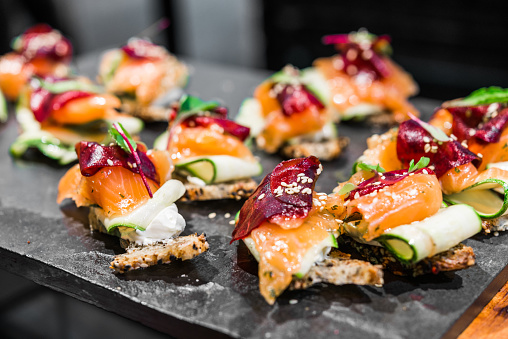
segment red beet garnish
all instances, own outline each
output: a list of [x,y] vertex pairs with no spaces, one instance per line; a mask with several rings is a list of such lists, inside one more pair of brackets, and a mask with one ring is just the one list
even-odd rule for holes
[[477,138],[479,142],[488,143],[498,142],[502,133],[508,122],[508,108],[502,109],[499,105],[493,109],[491,105],[445,107],[453,115],[452,133],[456,136],[459,141],[468,140],[473,138]]
[[60,61],[69,62],[72,55],[72,46],[69,40],[61,35],[57,30],[53,30],[48,24],[39,24],[28,29],[19,37],[20,41],[20,45],[16,50],[29,60],[33,59],[35,57],[45,57]]
[[240,211],[238,222],[232,235],[231,243],[235,241],[246,237],[266,220],[270,221],[277,217],[286,217],[290,219],[305,218],[311,209],[313,200],[312,195],[316,181],[321,170],[321,166],[319,161],[316,157],[312,156],[307,158],[302,158],[285,161],[276,166],[272,173],[266,176],[256,190],[245,203]]
[[33,113],[35,118],[38,122],[42,122],[48,118],[51,112],[51,100],[54,95],[47,90],[43,88],[38,88],[33,90],[30,96],[29,104],[30,108]]
[[224,132],[225,132],[243,141],[248,137],[250,132],[250,128],[240,125],[233,121],[226,119],[207,116],[192,116],[181,123],[187,127],[192,127],[196,126],[207,127],[213,124],[216,124],[223,128]]
[[480,159],[477,155],[470,151],[455,140],[441,141],[437,140],[419,123],[415,120],[408,120],[400,124],[397,140],[397,156],[404,166],[408,166],[411,160],[418,160],[422,157],[428,157],[435,173],[438,178],[444,174],[449,170],[458,166],[472,162],[478,164]]
[[390,41],[390,37],[386,35],[376,36],[364,31],[356,33],[324,36],[322,40],[324,44],[334,44],[340,53],[339,57],[342,61],[342,69],[349,75],[354,76],[360,73],[366,74],[374,80],[390,77],[391,73],[382,55],[384,49],[382,45],[389,45]]
[[[76,152],[78,156],[80,169],[83,176],[92,176],[104,167],[113,167],[120,166],[125,168],[136,174],[140,174],[139,170],[140,166],[136,165],[136,160],[133,153],[128,153],[119,146],[118,145],[110,146],[104,146],[94,142],[90,142],[82,141],[76,145]],[[146,150],[142,144],[138,144],[138,148],[135,152],[139,158],[141,165],[142,172],[150,179],[158,183],[158,179],[156,174],[155,167],[146,154]]]
[[55,94],[44,88],[40,87],[33,90],[30,96],[29,104],[34,116],[38,122],[42,122],[46,120],[50,116],[52,111],[55,111],[61,108],[70,101],[79,98],[88,97],[92,95],[91,93],[80,91],[69,91],[59,94]]
[[75,90],[71,90],[60,94],[56,94],[51,101],[51,109],[54,111],[61,109],[64,106],[70,101],[81,98],[92,96],[92,94],[87,92],[79,91]]
[[129,40],[128,44],[122,47],[122,51],[132,58],[138,59],[157,60],[163,58],[165,54],[165,52],[163,48],[150,42],[146,40],[136,38]]
[[[380,190],[386,187],[391,186],[400,181],[406,178],[410,172],[406,169],[402,169],[404,170],[399,170],[382,173],[375,172],[374,177],[364,181],[356,188],[349,192],[349,196],[345,199],[348,200],[356,199],[358,198]],[[410,173],[420,174],[421,173],[433,175],[435,174],[431,169],[427,168],[423,168]]]
[[308,91],[306,87],[302,85],[285,85],[277,94],[277,99],[281,106],[283,114],[287,116],[291,116],[293,114],[301,112],[310,107],[314,106],[321,110],[324,106],[313,94]]

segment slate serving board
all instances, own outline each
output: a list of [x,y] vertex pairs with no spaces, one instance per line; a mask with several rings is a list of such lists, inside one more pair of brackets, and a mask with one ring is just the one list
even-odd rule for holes
[[[229,244],[232,228],[230,222],[243,203],[236,201],[178,203],[179,210],[187,221],[185,234],[206,232],[210,246],[210,251],[190,261],[179,262],[121,275],[114,275],[108,267],[114,254],[123,253],[116,238],[89,232],[86,220],[86,208],[78,209],[70,202],[58,207],[55,202],[58,182],[66,170],[44,162],[31,162],[11,159],[7,154],[9,145],[16,137],[17,125],[11,112],[10,120],[0,128],[0,267],[44,285],[100,307],[117,313],[179,338],[199,337],[293,338],[436,338],[456,336],[490,297],[506,280],[505,272],[496,279],[508,262],[508,236],[503,234],[498,237],[479,235],[465,242],[474,248],[478,264],[467,270],[415,278],[401,278],[387,274],[382,288],[350,286],[316,286],[304,291],[285,292],[272,307],[265,303],[258,290],[257,263],[242,243]],[[241,103],[269,73],[261,70],[250,70],[189,61],[192,73],[187,93],[201,96],[204,100],[218,99],[235,113]],[[340,133],[351,138],[351,144],[340,159],[323,163],[324,171],[316,185],[318,191],[331,192],[337,181],[347,179],[353,163],[366,147],[365,138],[380,131],[365,125],[340,125]],[[149,145],[165,128],[164,124],[148,124],[141,137]],[[418,98],[413,101],[427,118],[439,102]],[[80,71],[93,76],[97,61],[96,56],[81,59]],[[283,159],[259,153],[266,175]]]

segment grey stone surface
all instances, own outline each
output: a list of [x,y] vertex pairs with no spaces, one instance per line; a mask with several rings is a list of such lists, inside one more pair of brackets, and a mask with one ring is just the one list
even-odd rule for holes
[[[242,202],[226,201],[179,203],[178,207],[187,221],[186,233],[206,232],[210,245],[210,251],[190,261],[179,262],[121,275],[114,275],[108,267],[114,255],[122,252],[117,239],[110,236],[90,232],[86,223],[86,208],[77,209],[70,201],[58,207],[55,202],[58,182],[67,169],[39,161],[14,160],[8,156],[8,146],[16,137],[17,127],[12,114],[8,123],[0,126],[0,213],[0,267],[102,308],[112,311],[177,337],[196,337],[295,338],[440,338],[460,318],[507,263],[508,236],[477,236],[467,241],[476,251],[477,265],[467,270],[422,277],[416,279],[395,277],[387,274],[384,287],[332,286],[316,286],[304,291],[286,292],[270,307],[258,292],[257,263],[242,243],[229,244],[232,227],[229,222],[233,217],[225,218],[226,212],[234,216]],[[188,60],[193,72],[187,92],[200,96],[205,100],[220,99],[234,114],[245,97],[251,94],[255,86],[269,74],[264,71],[248,70],[216,65],[207,65]],[[318,191],[331,192],[337,181],[347,179],[352,164],[366,146],[365,139],[378,130],[360,125],[340,125],[340,133],[351,138],[351,144],[344,155],[335,161],[323,163],[324,171],[317,183]],[[148,124],[141,138],[149,144],[166,127],[162,124]],[[270,172],[282,159],[275,155],[269,156],[259,153],[266,173]],[[438,103],[423,99],[415,99],[414,103],[428,116]],[[94,65],[88,58],[84,67]],[[208,217],[211,212],[217,213],[214,219]]]

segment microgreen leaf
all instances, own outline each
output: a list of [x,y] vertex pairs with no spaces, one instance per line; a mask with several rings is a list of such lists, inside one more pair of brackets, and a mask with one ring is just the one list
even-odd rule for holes
[[346,183],[337,193],[340,195],[348,194],[349,193],[358,187],[356,185],[352,183]]
[[199,98],[194,96],[187,95],[182,97],[179,111],[178,115],[184,115],[182,114],[188,115],[211,110],[215,108],[219,107],[219,103],[215,101],[204,101]]
[[494,86],[486,87],[475,90],[471,94],[464,98],[456,101],[454,101],[454,105],[461,106],[471,106],[486,105],[494,103],[501,103],[508,102],[508,89],[504,89],[500,87]]
[[[150,198],[154,198],[149,185],[142,169],[141,162],[138,155],[136,151],[136,144],[128,134],[127,132],[120,123],[114,123],[113,128],[123,140],[124,143],[126,143],[128,150],[127,152],[133,154],[136,163],[139,169],[139,173],[146,188],[150,197]],[[115,136],[115,131],[112,134],[118,144],[117,138]],[[124,148],[125,146],[119,143],[120,147]]]
[[422,169],[428,166],[430,162],[430,159],[426,157],[421,157],[418,163],[414,164],[414,159],[410,161],[409,168],[408,172],[410,173],[415,171],[419,169]]
[[411,119],[417,121],[420,125],[423,128],[429,133],[430,133],[433,138],[439,141],[444,142],[450,141],[450,137],[447,136],[445,132],[438,128],[429,124],[429,123],[423,121],[419,119],[411,113],[408,113]]
[[[116,123],[111,127],[109,131],[111,135],[115,141],[122,149],[128,153],[135,153],[133,152],[137,150],[137,145],[133,140],[127,130],[123,127],[121,123]],[[131,152],[128,142],[132,145],[133,151]],[[123,132],[123,136],[120,132],[120,128]]]
[[369,165],[365,163],[358,163],[357,166],[360,169],[370,171],[375,171],[381,173],[387,172],[384,169],[378,164],[374,166],[375,165]]

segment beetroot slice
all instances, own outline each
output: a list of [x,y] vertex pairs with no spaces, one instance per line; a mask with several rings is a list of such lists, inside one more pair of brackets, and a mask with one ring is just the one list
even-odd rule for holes
[[233,121],[226,119],[222,118],[218,118],[206,116],[195,116],[188,117],[182,124],[188,127],[196,126],[207,127],[212,124],[216,124],[223,128],[225,132],[243,141],[248,137],[250,132],[250,128],[240,125]]
[[[306,217],[311,209],[313,200],[312,194],[320,169],[320,162],[316,157],[312,156],[307,158],[302,158],[285,161],[276,166],[272,172],[266,176],[256,190],[245,203],[240,211],[238,222],[232,234],[232,238],[231,243],[237,240],[245,238],[265,221],[270,220],[275,217],[302,218]],[[295,186],[299,188],[299,192],[295,192],[286,187],[290,185]]]
[[51,101],[54,95],[47,90],[43,88],[38,88],[33,90],[30,96],[29,104],[30,108],[33,113],[35,118],[38,122],[42,122],[46,120],[49,116],[51,112]]
[[56,111],[60,109],[64,106],[70,101],[81,98],[92,96],[92,94],[88,92],[79,91],[75,90],[71,90],[54,96],[51,102],[51,109],[52,111]]
[[310,107],[314,106],[319,109],[323,109],[324,105],[303,85],[285,85],[279,93],[277,93],[277,99],[280,103],[283,114],[287,116],[290,116],[296,113],[299,113]]
[[[120,166],[125,168],[134,173],[139,174],[139,168],[137,168],[135,159],[133,155],[124,151],[119,145],[109,146],[104,146],[94,142],[90,142],[82,141],[76,145],[76,152],[78,156],[81,174],[84,176],[92,176],[104,167],[116,167]],[[159,181],[156,174],[155,167],[146,154],[146,148],[141,144],[137,144],[137,148],[136,152],[141,162],[142,170],[146,177],[158,183]]]
[[152,43],[146,40],[140,39],[131,39],[127,44],[120,49],[130,57],[137,59],[156,60],[160,59],[164,56],[164,52],[163,48]]
[[[404,170],[399,170],[382,173],[376,172],[375,176],[361,183],[358,187],[351,191],[349,195],[345,200],[352,200],[367,195],[371,193],[376,192],[386,187],[393,185],[398,182],[408,177],[409,173],[407,169],[402,169]],[[424,169],[419,169],[411,173],[419,174],[422,173],[432,175],[436,175],[431,169],[427,168],[422,168]]]
[[[72,56],[72,45],[68,39],[61,35],[59,40],[55,40],[53,44],[41,44],[39,41],[34,43],[34,39],[38,39],[43,34],[47,34],[53,32],[59,34],[59,32],[52,29],[48,24],[38,24],[26,30],[21,37],[21,50],[17,50],[29,60],[35,57],[45,57],[66,62],[69,62]],[[34,46],[30,46],[30,44],[37,44]]]
[[480,158],[456,141],[451,139],[448,141],[440,142],[434,139],[430,133],[425,129],[415,120],[408,120],[400,124],[397,139],[397,156],[404,166],[408,166],[411,160],[417,161],[422,157],[428,157],[430,160],[430,165],[434,167],[435,174],[439,178],[449,170],[458,166],[472,162],[476,165],[480,163]]
[[480,106],[465,106],[449,107],[445,108],[453,115],[453,120],[452,133],[456,136],[459,141],[468,140],[476,137],[480,143],[491,143],[498,142],[502,133],[508,122],[508,107],[501,110],[499,109],[489,116],[490,105],[482,105]]

